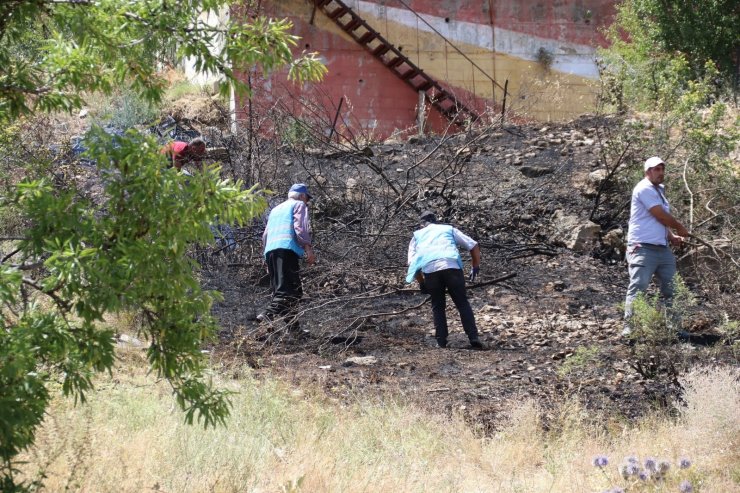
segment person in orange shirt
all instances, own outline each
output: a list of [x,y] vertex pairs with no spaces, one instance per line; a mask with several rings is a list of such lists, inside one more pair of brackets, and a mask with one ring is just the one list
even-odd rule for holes
[[192,161],[194,161],[199,164],[206,152],[206,146],[205,141],[199,137],[193,139],[189,142],[175,141],[168,144],[162,148],[161,153],[167,155],[171,166],[174,166],[179,172],[182,166]]

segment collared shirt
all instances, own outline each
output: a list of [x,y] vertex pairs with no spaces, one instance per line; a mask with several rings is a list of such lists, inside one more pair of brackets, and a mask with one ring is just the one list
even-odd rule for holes
[[661,223],[650,213],[650,209],[656,206],[661,206],[665,212],[670,213],[670,206],[666,198],[663,185],[654,185],[645,177],[635,187],[632,193],[631,206],[627,240],[629,244],[642,244],[667,245],[668,228]]
[[298,243],[303,247],[307,246],[312,244],[311,235],[311,230],[308,209],[307,205],[303,201],[298,201],[293,210],[294,228]]
[[[304,247],[312,244],[309,214],[307,205],[301,201],[297,201],[293,209],[293,225],[296,236],[296,240],[301,247]],[[263,246],[265,246],[267,241],[267,228],[265,228],[262,237]],[[268,213],[266,211],[266,218]]]
[[[428,263],[422,267],[422,272],[429,273],[447,269],[460,269],[456,259],[446,259],[439,259]],[[453,227],[453,234],[457,246],[468,251],[472,250],[478,243],[474,240],[457,229]],[[408,264],[410,265],[416,253],[417,247],[415,238],[412,236],[408,249]]]

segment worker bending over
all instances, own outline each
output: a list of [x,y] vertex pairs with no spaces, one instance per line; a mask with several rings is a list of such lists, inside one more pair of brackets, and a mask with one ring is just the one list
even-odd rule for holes
[[[301,183],[293,185],[289,190],[288,199],[271,210],[263,237],[264,253],[271,282],[272,298],[268,306],[257,318],[261,321],[268,321],[280,316],[285,316],[293,312],[303,294],[300,274],[299,259],[305,254],[308,265],[313,264],[316,260],[312,245],[308,208],[308,203],[311,198],[306,185]],[[292,326],[297,325],[295,320]]]
[[458,250],[459,246],[470,252],[472,257],[472,268],[469,280],[473,282],[479,273],[480,259],[480,249],[478,243],[451,225],[437,224],[433,211],[425,211],[419,217],[422,228],[414,232],[408,248],[408,260],[409,266],[405,282],[410,283],[415,279],[419,282],[421,292],[430,294],[437,344],[439,348],[447,347],[448,329],[446,315],[446,291],[449,293],[460,315],[463,328],[469,339],[471,347],[475,349],[482,349],[483,345],[479,338],[474,315],[466,294],[465,279],[462,260]]

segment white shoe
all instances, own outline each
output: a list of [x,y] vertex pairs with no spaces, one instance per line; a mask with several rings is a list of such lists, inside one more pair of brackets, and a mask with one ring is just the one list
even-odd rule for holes
[[621,332],[621,337],[627,338],[628,336],[629,338],[632,333],[632,329],[628,326],[625,326]]

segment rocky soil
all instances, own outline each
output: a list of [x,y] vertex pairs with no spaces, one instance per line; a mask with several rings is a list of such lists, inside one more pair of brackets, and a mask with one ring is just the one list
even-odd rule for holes
[[[460,412],[483,431],[496,427],[497,417],[509,401],[533,398],[546,410],[566,398],[578,398],[587,408],[632,418],[655,406],[668,404],[680,391],[675,377],[691,364],[738,364],[733,348],[715,332],[714,300],[702,298],[702,286],[693,284],[701,305],[685,324],[694,336],[691,343],[676,343],[659,351],[671,359],[637,352],[620,340],[620,308],[626,286],[626,268],[622,259],[622,231],[627,215],[632,174],[601,187],[607,172],[601,129],[611,122],[588,117],[568,124],[487,129],[452,137],[420,137],[368,146],[296,146],[268,151],[248,171],[232,164],[233,171],[281,191],[273,202],[278,202],[291,182],[305,181],[316,197],[311,206],[318,264],[303,267],[304,292],[298,328],[280,320],[267,326],[254,320],[257,312],[269,300],[269,284],[260,255],[261,221],[237,230],[238,250],[228,253],[210,248],[199,249],[204,285],[222,292],[225,299],[214,308],[223,325],[219,340],[211,349],[214,360],[235,371],[248,364],[257,376],[277,376],[297,386],[312,385],[341,401],[354,401],[358,395],[395,394],[438,412]],[[435,348],[430,305],[426,297],[404,282],[407,247],[419,210],[429,208],[476,239],[481,245],[483,259],[480,279],[469,287],[469,295],[486,350],[469,350],[454,306],[449,302],[450,348]],[[627,163],[638,168],[640,155]]]

